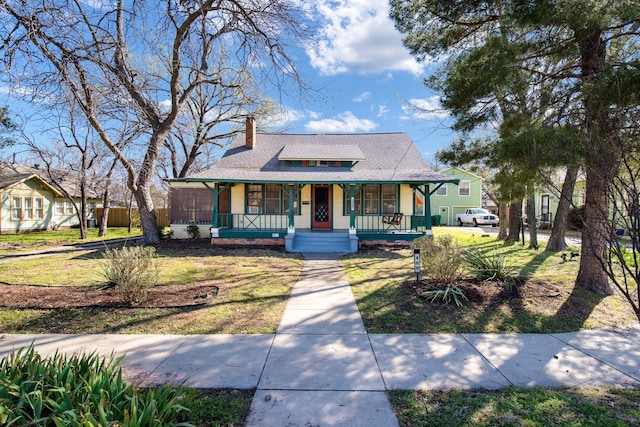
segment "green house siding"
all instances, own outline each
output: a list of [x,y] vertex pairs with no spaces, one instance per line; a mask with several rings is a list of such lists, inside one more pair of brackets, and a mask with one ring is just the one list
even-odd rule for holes
[[[468,208],[481,207],[482,199],[482,178],[458,168],[454,167],[440,172],[452,178],[460,180],[460,185],[450,184],[452,183],[445,184],[431,196],[431,211],[432,215],[440,215],[440,219],[441,225],[455,225],[455,218],[457,214],[462,213]],[[431,191],[437,187],[433,186]]]
[[[562,182],[558,182],[555,188],[541,187],[537,187],[534,194],[536,214],[538,221],[552,223],[555,218],[558,207],[562,185]],[[572,196],[572,206],[579,208],[585,205],[585,187],[586,181],[582,178],[578,178],[575,184]],[[542,218],[544,211],[545,197],[548,197],[548,210],[549,214],[547,219]]]

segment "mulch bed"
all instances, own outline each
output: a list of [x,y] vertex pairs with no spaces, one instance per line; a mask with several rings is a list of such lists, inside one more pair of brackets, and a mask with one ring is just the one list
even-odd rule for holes
[[[55,286],[17,285],[0,282],[0,306],[9,308],[30,309],[64,309],[94,307],[132,307],[124,303],[118,290],[114,288],[107,288]],[[149,289],[147,299],[142,303],[135,305],[135,307],[156,308],[182,307],[206,304],[212,302],[218,294],[218,287],[207,281],[185,285],[159,285]]]

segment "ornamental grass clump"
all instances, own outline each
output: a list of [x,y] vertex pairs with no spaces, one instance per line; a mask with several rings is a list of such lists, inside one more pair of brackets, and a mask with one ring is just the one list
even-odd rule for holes
[[155,248],[142,246],[125,246],[121,248],[106,249],[103,254],[103,261],[100,266],[102,276],[106,279],[109,285],[115,287],[120,293],[123,301],[130,305],[136,305],[144,302],[148,295],[148,289],[156,284],[160,273],[160,266]]
[[0,425],[23,426],[127,426],[131,427],[158,426],[187,426],[191,424],[177,422],[186,409],[184,405],[186,389],[181,385],[174,387],[164,385],[154,389],[138,390],[126,384],[122,379],[121,358],[114,358],[113,353],[108,360],[93,353],[69,356],[57,353],[49,358],[42,358],[31,346],[19,350],[0,360]]
[[506,261],[506,257],[496,250],[486,252],[471,248],[464,251],[463,256],[464,261],[471,274],[472,274],[479,280],[495,280],[505,282],[509,281],[508,279],[512,278],[514,271],[513,267]]
[[414,241],[413,248],[420,248],[420,260],[422,276],[431,282],[432,289],[423,291],[419,294],[433,303],[441,302],[446,305],[453,301],[458,307],[462,307],[467,299],[462,289],[456,283],[460,278],[464,269],[462,259],[463,249],[451,235],[447,234],[433,238],[426,236]]
[[452,284],[459,280],[464,269],[462,259],[463,249],[451,235],[446,234],[441,236],[433,237],[426,236],[415,240],[412,247],[420,249],[420,254],[421,272],[424,278],[437,283],[448,284]]

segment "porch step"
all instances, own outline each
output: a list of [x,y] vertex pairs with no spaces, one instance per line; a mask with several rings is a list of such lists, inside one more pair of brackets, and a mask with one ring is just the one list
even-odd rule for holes
[[325,253],[329,252],[348,253],[352,252],[350,242],[349,236],[347,232],[342,233],[334,232],[296,232],[294,238],[291,252],[321,252]]

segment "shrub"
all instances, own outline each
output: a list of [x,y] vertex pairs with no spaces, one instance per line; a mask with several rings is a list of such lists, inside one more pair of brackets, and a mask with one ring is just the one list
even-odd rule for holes
[[57,353],[50,358],[43,359],[31,346],[27,349],[21,349],[0,360],[0,424],[22,426],[32,425],[81,426],[107,426],[114,425],[125,426],[190,425],[185,423],[180,424],[175,421],[180,413],[187,410],[182,404],[185,397],[185,388],[181,385],[175,388],[165,385],[155,389],[137,391],[122,380],[121,358],[114,359],[113,355],[107,360],[94,354],[66,356]]
[[110,285],[116,287],[119,291],[124,302],[131,305],[140,303],[145,301],[148,293],[148,289],[156,284],[160,272],[160,268],[155,248],[151,247],[137,246],[129,247],[125,246],[120,249],[116,248],[112,249],[107,248],[103,254],[104,260],[100,265],[102,275]]
[[195,239],[201,238],[199,226],[195,224],[189,224],[187,227],[187,232],[190,238]]
[[470,272],[479,280],[493,280],[506,281],[508,277],[512,276],[513,272],[513,268],[507,263],[504,255],[495,250],[489,252],[485,252],[472,248],[464,251],[463,258]]
[[420,259],[423,276],[439,283],[450,284],[459,279],[463,271],[463,264],[462,259],[463,249],[455,240],[451,235],[446,234],[433,238],[426,236],[415,240],[413,244],[413,248],[419,248],[421,253]]

